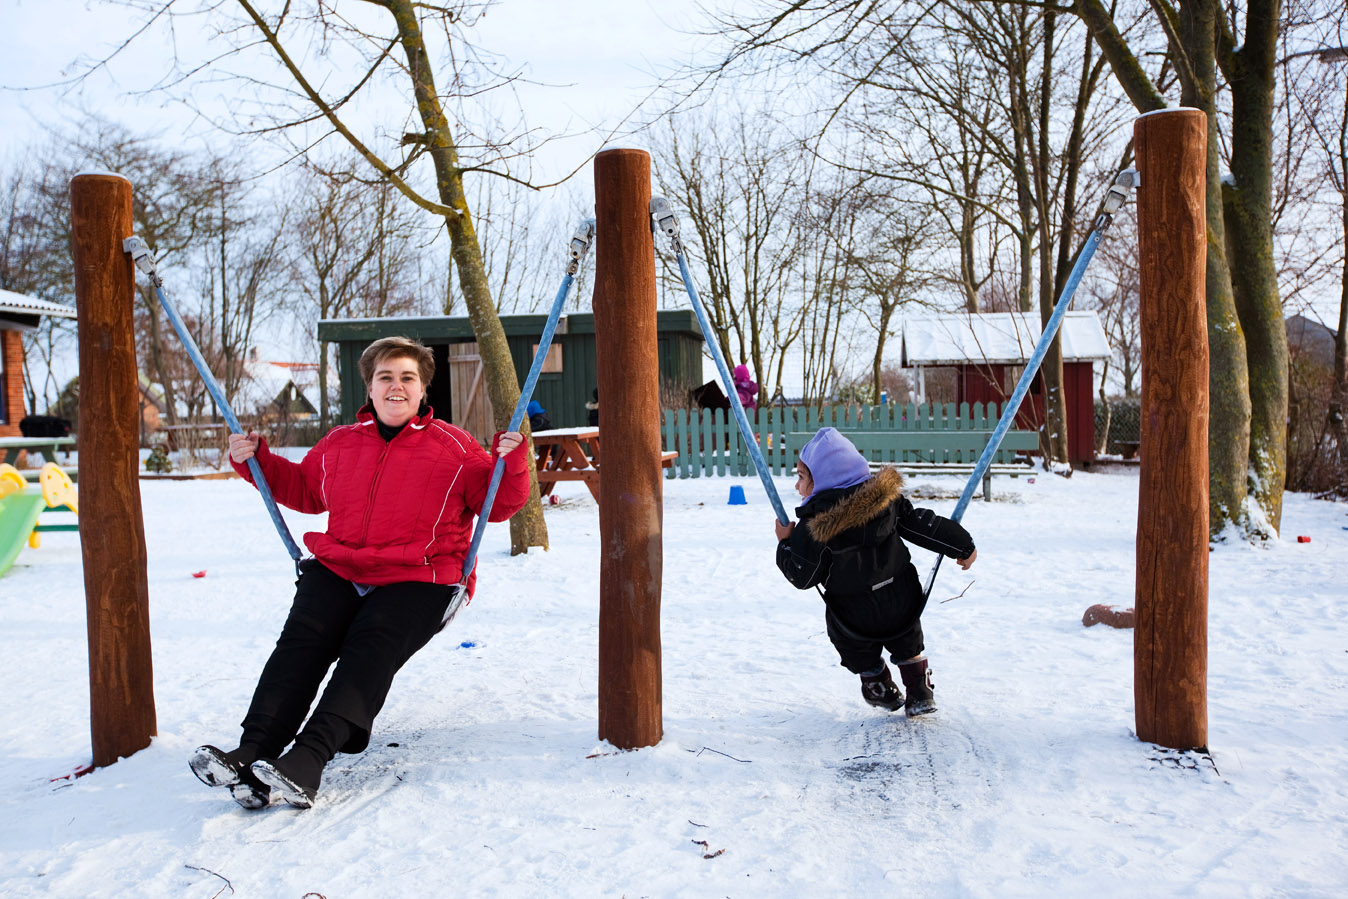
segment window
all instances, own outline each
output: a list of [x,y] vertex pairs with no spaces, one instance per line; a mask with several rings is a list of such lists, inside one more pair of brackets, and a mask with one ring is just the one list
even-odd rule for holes
[[[548,352],[541,369],[541,373],[559,373],[563,371],[563,362],[562,345],[554,343],[550,345]],[[536,356],[539,348],[536,343],[532,348],[534,356]]]

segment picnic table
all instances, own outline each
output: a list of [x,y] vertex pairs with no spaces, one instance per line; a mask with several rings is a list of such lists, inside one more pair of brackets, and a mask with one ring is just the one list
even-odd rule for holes
[[[598,427],[577,427],[541,430],[533,432],[532,436],[537,455],[537,470],[540,494],[549,496],[558,481],[583,481],[597,503],[599,496],[600,468],[600,432]],[[660,455],[661,467],[671,467],[678,452],[665,452]]]
[[40,455],[48,462],[60,464],[57,455],[58,451],[67,452],[75,447],[76,441],[74,437],[0,437],[0,449],[4,450],[4,462],[13,465],[21,452],[35,453]]

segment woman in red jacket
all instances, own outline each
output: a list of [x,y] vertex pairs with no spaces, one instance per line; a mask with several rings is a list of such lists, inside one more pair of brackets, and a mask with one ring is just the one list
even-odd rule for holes
[[[228,752],[202,745],[189,760],[193,772],[209,786],[228,786],[236,802],[249,809],[268,806],[273,793],[301,809],[313,804],[325,765],[338,752],[363,752],[396,671],[438,632],[468,551],[475,517],[485,498],[495,458],[504,456],[507,465],[489,519],[506,520],[527,502],[529,483],[523,437],[518,431],[497,433],[489,454],[464,430],[434,418],[424,396],[435,370],[430,350],[403,337],[374,341],[358,362],[370,398],[353,425],[332,429],[297,464],[272,453],[256,434],[230,434],[230,456],[235,470],[252,482],[246,461],[255,457],[278,502],[305,513],[329,512],[327,531],[306,533],[303,540],[314,557],[303,561],[291,612],[255,689],[238,748]],[[305,718],[332,663],[332,676],[306,723]],[[466,581],[470,597],[475,584],[475,571]]]

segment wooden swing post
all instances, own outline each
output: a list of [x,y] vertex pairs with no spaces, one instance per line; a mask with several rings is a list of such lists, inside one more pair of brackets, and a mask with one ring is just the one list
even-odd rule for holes
[[1137,203],[1139,246],[1141,340],[1141,384],[1140,483],[1136,544],[1135,711],[1138,739],[1180,750],[1207,747],[1206,681],[1209,526],[1209,359],[1205,310],[1207,118],[1199,109],[1172,109],[1142,115],[1135,122],[1135,150],[1140,179]]
[[80,531],[86,598],[89,653],[91,734],[94,767],[104,767],[147,746],[157,731],[148,608],[147,555],[138,485],[140,417],[133,315],[135,304],[133,263],[121,245],[133,232],[131,183],[117,174],[78,174],[70,186],[72,239],[79,340],[78,352],[81,393],[78,418]]
[[603,436],[602,483],[599,499],[601,549],[598,672],[599,737],[625,750],[654,745],[662,738],[662,693],[660,615],[662,564],[662,484],[654,248],[650,214],[650,157],[645,151],[614,148],[595,157],[596,250],[594,301],[598,388],[602,403],[600,429]]

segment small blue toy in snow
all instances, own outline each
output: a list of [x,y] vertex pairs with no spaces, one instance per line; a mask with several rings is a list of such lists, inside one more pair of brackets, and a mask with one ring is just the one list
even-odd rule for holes
[[466,649],[471,649],[476,647],[475,642],[471,641],[464,641],[459,644],[459,648]]
[[739,485],[734,485],[730,487],[728,504],[733,505],[745,505],[747,502],[743,486]]

